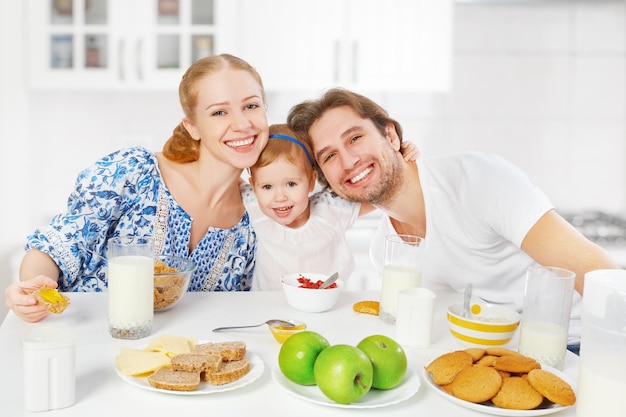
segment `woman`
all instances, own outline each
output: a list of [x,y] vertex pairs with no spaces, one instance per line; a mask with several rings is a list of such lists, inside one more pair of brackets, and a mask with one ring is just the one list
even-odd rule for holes
[[268,128],[264,90],[261,78],[253,67],[243,60],[230,55],[220,55],[200,59],[187,70],[179,86],[179,95],[184,117],[159,154],[139,147],[119,150],[103,158],[79,174],[75,188],[69,198],[67,212],[54,217],[50,225],[39,229],[28,238],[25,255],[20,268],[20,282],[9,286],[5,292],[7,306],[26,321],[34,322],[42,320],[47,314],[45,307],[37,304],[31,292],[44,285],[64,291],[103,291],[106,287],[105,261],[108,238],[122,235],[141,235],[154,237],[156,253],[190,258],[198,264],[190,284],[190,291],[225,291],[250,290],[256,246],[256,238],[243,205],[238,185],[242,170],[254,164],[268,140]]

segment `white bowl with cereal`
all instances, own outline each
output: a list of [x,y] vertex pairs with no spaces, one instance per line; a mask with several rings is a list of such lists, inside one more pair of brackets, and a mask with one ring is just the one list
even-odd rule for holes
[[186,258],[171,256],[161,255],[155,257],[154,276],[154,311],[157,312],[169,310],[177,304],[183,297],[189,286],[191,276],[197,265],[191,260]]

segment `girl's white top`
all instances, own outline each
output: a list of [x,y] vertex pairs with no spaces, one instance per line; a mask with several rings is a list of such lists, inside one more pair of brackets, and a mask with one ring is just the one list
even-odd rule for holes
[[306,224],[298,228],[289,228],[274,221],[262,213],[252,187],[246,183],[241,184],[242,197],[257,236],[257,249],[252,290],[281,290],[281,277],[286,274],[299,273],[312,273],[331,274],[338,271],[341,280],[346,281],[354,269],[354,258],[346,238],[346,231],[352,227],[359,213],[360,204],[346,201],[330,190],[324,189],[311,195],[309,199],[310,209],[310,217]]

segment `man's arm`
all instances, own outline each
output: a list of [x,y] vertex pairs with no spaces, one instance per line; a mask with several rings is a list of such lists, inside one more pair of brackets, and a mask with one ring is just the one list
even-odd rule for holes
[[621,269],[617,262],[611,258],[609,254],[599,246],[586,238],[574,227],[552,209],[542,216],[528,232],[522,243],[522,249],[540,265],[558,267],[570,270],[576,273],[575,289],[582,295],[584,283],[584,273],[599,269]]

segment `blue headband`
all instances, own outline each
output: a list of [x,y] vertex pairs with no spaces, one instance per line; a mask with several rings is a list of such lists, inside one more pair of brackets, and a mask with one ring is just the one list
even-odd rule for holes
[[312,166],[314,165],[313,162],[312,158],[309,152],[303,143],[297,139],[290,136],[279,134],[272,134],[268,137],[271,138],[278,138],[285,139],[294,143],[301,147],[302,149],[305,153],[309,161]]

